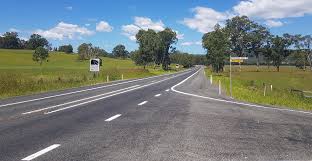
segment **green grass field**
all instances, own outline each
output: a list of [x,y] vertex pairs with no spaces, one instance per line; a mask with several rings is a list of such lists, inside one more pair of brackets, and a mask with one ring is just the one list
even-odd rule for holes
[[[291,92],[291,89],[304,90],[308,91],[312,91],[312,71],[305,71],[298,69],[294,67],[286,66],[281,67],[281,71],[276,73],[275,68],[272,67],[268,69],[268,67],[262,66],[259,72],[256,71],[256,66],[242,66],[242,71],[239,71],[239,66],[234,66],[232,75],[233,77],[232,81],[233,85],[233,97],[236,99],[256,103],[276,106],[293,108],[295,109],[312,110],[312,98],[306,98],[301,95],[302,94]],[[224,73],[219,74],[210,72],[212,71],[208,68],[206,69],[207,77],[208,77],[212,74],[216,84],[220,79],[223,87],[225,89],[227,94],[229,95],[229,67],[227,66]],[[267,88],[266,92],[266,96],[264,96],[264,84],[266,84]],[[269,89],[271,84],[273,86],[273,90]]]
[[89,72],[89,61],[78,61],[78,56],[75,54],[67,54],[56,52],[50,52],[50,56],[47,63],[46,61],[42,66],[32,60],[32,55],[33,51],[29,50],[14,50],[0,49],[0,98],[4,98],[14,96],[24,95],[53,90],[64,89],[66,88],[77,87],[84,85],[90,85],[105,82],[108,74],[110,81],[122,79],[121,78],[123,74],[124,79],[138,78],[162,74],[169,72],[175,72],[173,71],[164,71],[161,69],[154,69],[150,67],[145,70],[141,66],[137,66],[129,59],[123,60],[103,57],[103,66],[101,67],[101,71],[97,77]]

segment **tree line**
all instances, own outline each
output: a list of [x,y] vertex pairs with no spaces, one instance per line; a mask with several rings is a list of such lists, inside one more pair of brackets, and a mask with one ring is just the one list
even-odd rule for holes
[[211,65],[215,72],[222,72],[224,68],[225,63],[229,62],[229,56],[252,56],[256,57],[258,70],[260,65],[260,56],[264,57],[267,65],[272,65],[276,67],[277,71],[279,71],[281,65],[288,59],[292,61],[298,68],[306,69],[307,64],[309,64],[312,71],[312,57],[311,46],[312,40],[310,35],[303,36],[298,34],[294,35],[286,33],[281,36],[271,34],[267,28],[251,20],[246,16],[237,16],[230,19],[228,19],[224,27],[221,27],[218,23],[215,27],[214,31],[204,34],[202,38],[202,43],[207,52],[206,56],[208,60],[208,64]]

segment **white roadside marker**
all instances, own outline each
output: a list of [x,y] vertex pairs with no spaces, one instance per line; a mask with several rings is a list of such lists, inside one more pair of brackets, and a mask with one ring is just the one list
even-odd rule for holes
[[54,144],[46,148],[31,155],[27,157],[22,159],[24,161],[29,161],[38,157],[56,148],[60,146],[60,144]]
[[161,96],[161,94],[156,94],[155,97],[157,97]]
[[141,106],[147,103],[149,101],[144,101],[140,103],[137,105]]
[[169,90],[171,89],[168,89],[164,91],[168,92],[171,91]]
[[121,114],[116,114],[118,115],[115,115],[105,120],[107,122],[111,121],[121,116]]

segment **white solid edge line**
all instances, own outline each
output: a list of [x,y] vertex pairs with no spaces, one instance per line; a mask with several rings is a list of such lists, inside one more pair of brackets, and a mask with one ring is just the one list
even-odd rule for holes
[[14,105],[25,103],[41,100],[52,98],[63,96],[69,95],[72,94],[79,93],[92,90],[99,89],[103,88],[110,87],[123,84],[126,84],[143,80],[154,78],[160,77],[162,76],[173,75],[181,73],[186,73],[190,71],[188,70],[186,70],[184,71],[171,74],[167,74],[155,76],[143,78],[137,79],[132,80],[119,83],[107,85],[102,86],[98,87],[95,87],[87,89],[81,90],[65,93],[55,95],[44,97],[33,99],[22,101],[11,103],[0,105],[0,107],[4,107]]
[[188,93],[176,90],[175,87],[179,86],[180,85],[198,73],[201,69],[201,67],[198,71],[193,74],[177,84],[171,87],[171,90],[178,93],[195,97],[207,99],[215,101],[229,103],[238,105],[242,105],[247,106],[260,108],[276,110],[283,111],[294,112],[308,114],[312,114],[311,112],[310,112],[295,110],[288,109],[276,108],[264,106],[251,104],[239,102],[233,101],[231,101],[220,99],[204,96]]
[[185,74],[189,73],[187,72],[185,73],[183,73],[176,75],[173,77],[166,78],[162,80],[148,84],[134,88],[131,88],[131,89],[116,93],[103,97],[102,97],[95,99],[87,101],[82,103],[76,104],[66,107],[58,109],[53,111],[46,112],[43,114],[49,114],[61,111],[72,108],[78,106],[86,104],[100,100],[110,97],[124,93],[132,91],[138,89],[142,88],[155,84],[171,79],[179,76]]
[[51,106],[44,108],[39,109],[27,112],[22,113],[22,115],[24,115],[40,112],[46,110],[51,109],[65,105],[71,104],[74,103],[79,102],[90,99],[106,95],[118,92],[124,90],[134,88],[139,86],[140,85],[135,85],[133,86],[132,86],[125,88],[109,92],[98,95],[93,96],[77,100],[68,102],[65,103],[52,106]]
[[50,146],[31,155],[28,156],[20,160],[26,161],[29,161],[38,157],[41,155],[42,155],[60,146],[60,144],[54,144]]
[[141,106],[147,103],[149,101],[144,101],[140,103],[137,105]]
[[155,97],[158,97],[162,95],[163,94],[156,94]]
[[105,120],[107,122],[111,121],[121,116],[121,114],[117,114]]

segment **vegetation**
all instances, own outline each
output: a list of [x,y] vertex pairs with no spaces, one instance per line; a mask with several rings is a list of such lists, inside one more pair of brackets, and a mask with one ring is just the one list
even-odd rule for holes
[[38,47],[37,47],[33,54],[33,61],[39,62],[41,67],[42,64],[44,60],[45,61],[49,56],[48,50],[47,50],[44,48],[40,46]]
[[[273,68],[261,67],[259,73],[257,66],[242,66],[242,70],[239,69],[239,67],[235,66],[232,71],[233,93],[233,97],[236,99],[256,103],[276,106],[283,107],[288,107],[298,109],[308,110],[312,110],[312,99],[303,97],[300,93],[296,93],[291,91],[291,89],[312,91],[312,84],[307,82],[312,82],[312,77],[311,73],[303,71],[294,67],[288,66],[280,66],[280,72],[275,72]],[[206,70],[206,76],[208,77],[212,74],[214,82],[217,83],[220,79],[223,88],[226,92],[226,94],[230,95],[229,78],[229,68],[227,65],[223,73],[212,73],[212,70],[208,68]],[[266,86],[266,96],[264,96],[264,86]],[[270,87],[272,85],[273,89],[271,91]]]
[[272,35],[267,28],[251,20],[245,16],[237,16],[227,20],[224,28],[221,28],[217,23],[215,31],[204,34],[202,41],[204,47],[207,51],[206,55],[209,61],[209,64],[212,65],[214,71],[218,72],[222,71],[224,64],[229,61],[229,56],[252,56],[256,57],[258,70],[259,72],[260,60],[260,56],[265,57],[267,64],[275,66],[278,72],[280,67],[291,54],[293,61],[298,68],[306,69],[306,64],[310,64],[310,68],[312,71],[312,55],[311,46],[312,40],[310,35],[305,36],[297,35],[284,34],[281,36],[275,35],[277,36]]
[[154,66],[159,65],[161,64],[163,69],[165,70],[169,70],[169,65],[171,64],[170,57],[170,50],[171,48],[171,52],[175,50],[171,45],[177,42],[177,34],[172,29],[168,28],[166,28],[166,29],[157,33],[153,30],[149,29],[147,31],[143,30],[140,30],[136,35],[137,43],[139,44],[139,48],[136,54],[132,57],[136,63],[144,66],[144,69],[147,64],[154,62]]
[[112,55],[116,58],[122,58],[124,59],[128,57],[129,55],[129,53],[126,49],[124,45],[121,44],[117,45],[117,46],[113,48]]
[[131,60],[127,59],[123,60],[99,56],[103,61],[103,65],[98,76],[95,78],[89,70],[89,60],[77,60],[77,54],[66,54],[62,52],[49,52],[49,63],[44,63],[40,67],[36,62],[32,60],[32,55],[35,50],[24,50],[0,49],[0,98],[22,95],[54,90],[76,87],[98,83],[106,82],[106,76],[109,75],[109,80],[112,81],[121,79],[123,73],[124,79],[137,78],[152,76],[169,72],[173,72],[174,71],[165,71],[161,69],[154,69],[149,67],[143,70],[142,66],[136,66]]
[[73,49],[72,45],[68,44],[70,45],[65,45],[59,46],[58,51],[68,53],[66,54],[73,53]]

